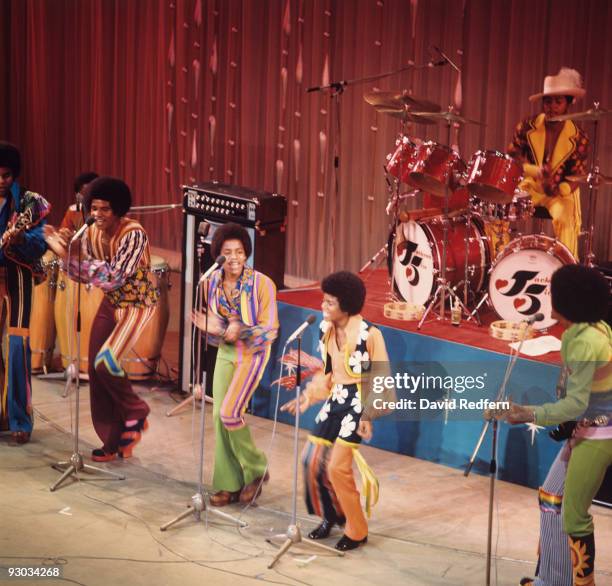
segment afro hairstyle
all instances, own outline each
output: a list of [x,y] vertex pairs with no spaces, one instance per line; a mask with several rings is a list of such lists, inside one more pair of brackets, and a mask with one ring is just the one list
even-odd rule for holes
[[88,184],[100,176],[97,173],[89,171],[91,172],[85,172],[80,174],[75,178],[74,183],[74,193],[80,193],[83,186]]
[[251,239],[246,229],[238,224],[230,222],[219,227],[213,234],[211,245],[211,253],[213,258],[217,258],[221,253],[224,242],[235,239],[241,241],[246,254],[247,258],[251,257],[252,247]]
[[10,169],[15,180],[20,174],[21,168],[21,156],[19,151],[15,145],[7,142],[0,141],[0,167],[6,167]]
[[87,186],[84,196],[84,205],[87,212],[90,213],[92,200],[96,199],[108,201],[114,214],[119,217],[125,216],[131,207],[132,199],[131,193],[129,187],[124,181],[111,177],[103,176],[95,179]]
[[347,313],[351,316],[359,313],[363,307],[366,295],[366,290],[363,281],[356,275],[348,271],[339,271],[326,276],[321,283],[321,288],[324,293],[337,297],[341,310]]
[[551,279],[551,295],[552,307],[567,320],[574,323],[593,323],[605,319],[608,313],[610,298],[610,287],[601,272],[594,268],[574,264],[563,266],[554,272]]

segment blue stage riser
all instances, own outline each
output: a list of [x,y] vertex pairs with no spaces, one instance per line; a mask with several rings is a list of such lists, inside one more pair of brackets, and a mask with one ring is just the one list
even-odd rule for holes
[[[428,413],[409,415],[409,420],[392,415],[376,420],[374,424],[374,436],[370,445],[382,449],[462,469],[470,459],[484,423],[475,416],[460,420],[451,418],[445,424],[443,416],[436,417]],[[494,400],[508,358],[498,353],[384,326],[378,326],[383,333],[392,366],[407,363],[437,363],[450,373],[467,364],[480,365],[488,371],[490,386],[482,396]],[[541,431],[531,444],[531,434],[524,425],[510,426],[501,422],[497,455],[500,479],[536,488],[542,484],[548,469],[561,445],[548,437],[546,431]],[[274,345],[271,359],[259,389],[253,398],[252,409],[256,415],[273,419],[277,400],[277,385],[270,384],[279,377],[282,345],[293,330],[303,322],[312,310],[282,302],[278,304],[281,329],[279,340]],[[521,358],[517,361],[507,388],[513,400],[520,403],[537,404],[556,400],[555,389],[560,367]],[[320,312],[316,312],[318,321],[305,332],[301,346],[305,353],[320,358],[318,350],[318,324],[321,318]],[[473,470],[480,474],[488,474],[491,452],[491,426],[478,454]],[[312,428],[319,407],[313,406],[302,417],[301,424],[307,430]],[[280,405],[291,399],[295,392],[280,388]],[[278,420],[292,425],[294,418],[284,413],[280,413]]]

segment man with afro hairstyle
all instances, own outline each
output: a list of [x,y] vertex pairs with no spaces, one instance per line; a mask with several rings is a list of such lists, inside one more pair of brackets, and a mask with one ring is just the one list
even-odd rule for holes
[[80,174],[75,178],[74,185],[74,191],[76,202],[68,207],[65,213],[59,228],[68,228],[69,230],[76,231],[82,226],[85,220],[83,203],[84,199],[84,193],[88,185],[99,176],[94,172],[85,172]]
[[122,180],[111,177],[97,177],[85,190],[84,207],[94,220],[81,242],[81,263],[78,258],[78,243],[73,244],[68,255],[68,248],[71,232],[64,228],[58,232],[48,225],[45,234],[50,247],[60,256],[71,278],[99,287],[104,293],[104,298],[93,321],[90,338],[88,364],[90,388],[91,414],[95,430],[102,441],[102,447],[92,450],[92,461],[110,461],[117,457],[128,458],[148,427],[147,418],[150,408],[135,392],[122,366],[122,360],[131,350],[154,313],[159,293],[149,278],[150,262],[149,242],[145,230],[138,222],[126,217],[132,201],[130,189]]
[[246,504],[252,502],[261,494],[263,483],[269,480],[267,457],[255,444],[245,417],[246,408],[258,386],[270,357],[271,345],[278,333],[278,319],[275,284],[269,277],[247,265],[252,249],[251,241],[245,228],[235,223],[227,223],[216,230],[212,238],[211,251],[214,258],[222,254],[225,258],[223,265],[212,274],[204,286],[204,295],[207,305],[208,317],[198,311],[194,316],[195,325],[217,338],[219,348],[215,365],[213,381],[213,422],[215,433],[215,446],[213,486],[216,492],[210,497],[210,504],[221,507],[237,501]]
[[550,437],[559,441],[567,440],[557,456],[539,493],[541,516],[538,575],[535,579],[525,578],[520,583],[526,585],[566,586],[594,584],[595,545],[593,520],[589,508],[603,481],[607,469],[612,463],[612,330],[605,321],[610,299],[610,289],[605,279],[596,269],[578,265],[566,265],[556,271],[551,278],[551,296],[553,315],[566,328],[562,338],[561,354],[566,376],[564,395],[558,401],[534,407],[514,404],[506,418],[512,424],[530,422],[545,426],[559,425]]
[[[363,478],[367,514],[377,498],[378,481],[358,450],[362,439],[371,440],[373,411],[368,409],[361,388],[362,374],[370,370],[372,361],[389,362],[382,333],[364,320],[360,313],[365,301],[366,291],[362,280],[355,274],[340,270],[325,277],[321,285],[323,296],[322,304],[323,320],[320,325],[320,348],[324,364],[323,371],[315,375],[300,397],[299,410],[303,412],[316,402],[325,401],[315,420],[316,424],[302,453],[306,504],[309,512],[323,518],[321,524],[308,535],[312,539],[323,539],[328,537],[334,525],[345,526],[344,534],[334,547],[341,551],[352,550],[367,542],[368,528],[353,474],[353,459],[357,464]],[[295,399],[283,405],[282,410],[295,414],[298,407]]]
[[5,366],[0,355],[0,374],[2,382],[0,401],[0,430],[10,430],[11,442],[15,446],[29,441],[33,426],[31,388],[31,356],[29,344],[29,325],[32,297],[32,279],[40,269],[39,261],[46,249],[42,228],[50,209],[48,202],[41,196],[25,189],[17,182],[21,169],[21,158],[19,150],[10,143],[0,142],[0,235],[0,267],[2,278],[0,285],[0,316],[0,331],[4,326],[4,300],[8,302],[8,345],[7,362]]

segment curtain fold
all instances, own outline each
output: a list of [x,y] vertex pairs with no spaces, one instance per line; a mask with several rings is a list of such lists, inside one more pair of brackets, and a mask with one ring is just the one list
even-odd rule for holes
[[[518,121],[538,111],[526,98],[542,88],[543,78],[565,65],[581,71],[588,95],[573,108],[583,110],[599,99],[603,108],[611,106],[612,4],[606,0],[492,0],[0,0],[0,44],[5,58],[0,62],[0,136],[19,144],[24,156],[24,183],[48,197],[54,205],[52,220],[57,223],[72,200],[72,178],[89,169],[124,178],[133,189],[135,205],[180,202],[181,184],[215,180],[283,193],[288,199],[287,273],[302,278],[319,278],[333,269],[357,269],[386,242],[390,223],[385,211],[388,195],[383,166],[401,128],[398,120],[378,114],[363,99],[363,93],[374,90],[404,90],[447,107],[461,98],[461,114],[484,123],[452,131],[450,142],[458,144],[466,163],[479,148],[504,150]],[[460,97],[456,72],[448,66],[409,70],[378,81],[349,85],[336,97],[327,92],[306,93],[306,88],[332,81],[351,80],[431,60],[433,45],[440,48],[462,67]],[[154,245],[180,250],[181,211],[138,216],[149,232]],[[595,247],[600,262],[609,259],[611,247],[612,185],[598,190]],[[612,121],[608,117],[599,124],[599,159],[602,172],[612,176]],[[447,143],[444,126],[411,125],[406,131],[413,136]],[[583,123],[586,133],[593,134],[593,123]],[[586,225],[587,199],[583,188],[583,208]]]

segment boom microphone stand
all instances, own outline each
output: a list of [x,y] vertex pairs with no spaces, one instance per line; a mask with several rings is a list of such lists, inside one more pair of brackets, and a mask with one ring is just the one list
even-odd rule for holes
[[[296,406],[296,410],[294,430],[294,459],[291,521],[287,529],[285,541],[278,552],[268,566],[269,569],[273,568],[282,556],[294,545],[304,542],[320,549],[343,557],[344,553],[331,547],[313,540],[302,538],[300,526],[297,522],[297,493],[298,489],[297,485],[298,475],[299,449],[300,398],[301,394],[301,339],[304,329],[297,336],[297,360],[296,383],[296,392],[295,396]],[[292,341],[293,341],[291,336],[285,344],[285,348]]]
[[[207,375],[205,357],[202,365],[201,340],[202,336],[198,335],[198,356],[194,389],[200,387],[203,398],[200,413],[200,449],[198,467],[198,482],[197,491],[191,498],[191,503],[186,510],[170,521],[160,527],[160,531],[165,531],[173,525],[193,514],[196,522],[201,521],[203,511],[233,522],[240,527],[247,527],[247,523],[227,513],[208,506],[203,484],[203,476],[205,453],[205,411],[206,401],[204,401]],[[204,274],[200,279],[198,288],[208,291],[209,275],[219,266],[225,262],[225,257],[221,256],[215,262]],[[209,307],[207,302],[205,318],[204,351],[204,358],[208,350],[208,323]],[[203,296],[200,296],[199,310],[202,311],[204,303]]]
[[[81,290],[80,286],[81,280],[81,259],[82,249],[81,242],[79,242],[78,251],[78,270],[77,305],[76,328],[76,358],[73,351],[66,372],[67,379],[66,386],[66,395],[70,387],[74,388],[75,404],[75,420],[73,438],[73,452],[69,460],[58,462],[51,467],[64,473],[59,478],[49,489],[53,493],[68,477],[74,476],[75,480],[124,480],[125,476],[84,463],[82,455],[79,450],[80,385],[79,368],[81,319]],[[90,217],[84,226],[84,230],[81,234],[77,232],[69,244],[68,251],[68,266],[70,263],[70,248],[72,243],[79,240],[87,228],[94,220]],[[85,478],[78,476],[81,471],[96,473],[106,475],[106,478]]]

